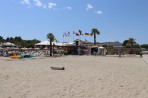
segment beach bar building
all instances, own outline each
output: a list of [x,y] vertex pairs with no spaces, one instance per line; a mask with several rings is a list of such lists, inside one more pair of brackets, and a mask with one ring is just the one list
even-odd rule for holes
[[[87,55],[96,54],[96,53],[98,54],[102,54],[102,50],[103,52],[105,48],[107,50],[105,51],[112,52],[113,48],[115,44],[114,42],[110,43],[106,42],[105,43],[101,43],[97,42],[95,46],[94,43],[87,41],[88,40],[83,41],[79,39],[77,39],[72,42],[61,42],[63,43],[57,42],[52,42],[53,48],[55,50],[63,50],[67,52],[69,53],[67,54],[78,55],[76,54],[80,55],[87,54]],[[50,42],[48,41],[44,41],[36,44],[35,45],[36,48],[40,48],[42,50],[49,50],[50,48]]]

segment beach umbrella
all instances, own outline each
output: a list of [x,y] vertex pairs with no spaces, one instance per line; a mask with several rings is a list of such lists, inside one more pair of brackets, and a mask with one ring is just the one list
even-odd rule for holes
[[41,42],[34,45],[46,45],[44,46],[50,45],[49,41],[45,41]]
[[28,48],[24,48],[26,47],[22,48],[20,49],[22,50],[28,50]]
[[15,47],[10,49],[14,50],[19,50],[19,48],[17,47]]
[[41,48],[34,48],[35,50],[39,50]]
[[46,48],[45,46],[44,50],[48,50],[47,46]]
[[98,48],[98,46],[97,45],[93,45],[93,46],[90,47],[92,48]]
[[100,49],[104,49],[104,47],[100,46],[101,47],[97,47]]
[[30,48],[32,47],[28,48],[28,50],[33,50],[35,48]]
[[4,50],[4,48],[0,47],[0,50]]
[[4,45],[2,46],[5,46],[8,47],[6,46],[11,47],[15,47],[16,45],[12,43],[8,42],[6,42],[2,44]]

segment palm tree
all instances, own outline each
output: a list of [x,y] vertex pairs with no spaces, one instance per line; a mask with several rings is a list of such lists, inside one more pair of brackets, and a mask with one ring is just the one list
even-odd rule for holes
[[4,40],[2,36],[0,36],[0,43],[4,42]]
[[122,45],[125,46],[127,46],[128,40],[125,40]]
[[132,49],[135,43],[136,45],[135,39],[133,38],[129,38],[127,44],[130,45],[130,46]]
[[129,38],[127,44],[128,45],[131,47],[131,52],[134,50],[132,49],[134,45],[135,43],[136,45],[135,39],[133,38]]
[[52,33],[48,33],[47,35],[47,39],[49,39],[50,43],[50,56],[52,56],[52,43],[55,39],[54,35]]
[[96,45],[96,33],[97,35],[101,33],[100,32],[98,29],[94,28],[91,30],[91,35],[90,33],[91,36],[94,35],[94,45]]

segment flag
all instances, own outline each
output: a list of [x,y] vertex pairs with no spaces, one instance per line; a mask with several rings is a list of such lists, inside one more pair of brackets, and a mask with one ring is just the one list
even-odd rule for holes
[[74,34],[75,34],[74,30],[73,33]]
[[65,37],[67,37],[67,34],[65,32]]
[[68,32],[67,36],[70,37],[70,32]]
[[65,35],[67,34],[63,33],[63,38],[67,36]]
[[80,35],[82,35],[82,31],[80,29],[79,31]]
[[80,36],[80,34],[78,33],[76,33],[76,36]]
[[55,41],[57,44],[59,42],[56,38]]
[[90,34],[89,33],[85,33],[85,36],[89,36]]

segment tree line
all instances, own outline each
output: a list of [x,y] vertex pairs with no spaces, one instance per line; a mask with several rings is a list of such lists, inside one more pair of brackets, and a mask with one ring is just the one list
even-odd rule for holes
[[34,46],[35,44],[40,42],[40,40],[35,39],[29,40],[25,40],[20,37],[21,36],[11,37],[7,37],[5,40],[1,35],[0,37],[0,43],[9,42],[13,43],[19,47],[20,48],[24,47],[29,48],[34,48]]
[[[19,47],[34,48],[34,46],[35,44],[40,42],[41,41],[36,39],[28,40],[24,40],[19,36],[13,37],[15,38],[11,37],[7,37],[5,40],[1,35],[0,37],[0,43],[9,42],[13,43]],[[135,48],[143,48],[148,49],[148,44],[143,44],[141,45],[137,44],[134,38],[130,38],[128,39],[123,42],[123,46],[125,46],[127,48],[132,48],[130,49]],[[99,35],[100,33],[100,31],[96,28],[92,28],[91,30],[91,34],[90,35],[94,37],[94,45],[96,45],[96,35]],[[51,44],[55,39],[56,41],[56,39],[52,33],[48,33],[47,36],[47,40],[48,38]],[[52,50],[52,45],[50,45],[50,46]]]
[[148,44],[144,44],[140,45],[136,42],[136,39],[132,38],[130,38],[128,39],[123,42],[123,46],[125,46],[127,48],[132,48],[130,49],[135,48],[144,48],[148,50]]

